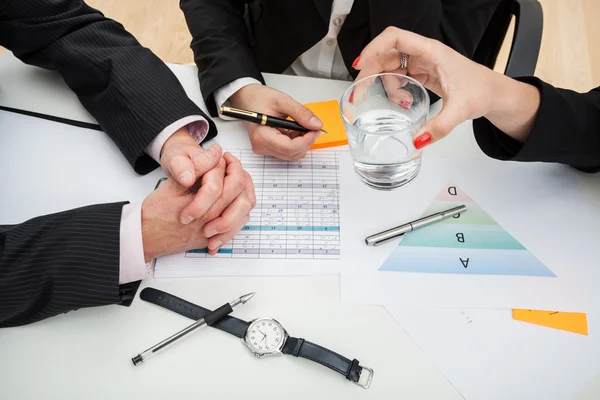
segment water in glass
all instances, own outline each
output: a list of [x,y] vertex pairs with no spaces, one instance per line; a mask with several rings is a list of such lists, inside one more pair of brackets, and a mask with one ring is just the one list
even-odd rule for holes
[[393,189],[404,185],[411,181],[418,173],[421,165],[421,152],[413,146],[413,137],[425,121],[413,121],[407,116],[397,111],[386,109],[373,109],[360,114],[350,129],[355,130],[348,136],[353,153],[353,158],[356,172],[363,181],[373,187],[380,189]]

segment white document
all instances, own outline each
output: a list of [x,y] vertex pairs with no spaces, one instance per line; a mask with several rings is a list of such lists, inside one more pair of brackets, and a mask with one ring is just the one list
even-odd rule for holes
[[224,244],[215,256],[209,256],[207,249],[199,249],[159,258],[155,266],[155,277],[190,277],[214,275],[295,274],[330,273],[339,271],[340,250],[339,175],[339,156],[337,151],[311,151],[302,160],[290,162],[255,154],[251,149],[229,151],[241,160],[243,166],[252,177],[256,192],[257,204],[248,222],[230,242]]
[[512,319],[511,310],[481,310],[469,309],[459,310],[419,308],[390,308],[389,311],[413,340],[430,358],[461,394],[467,399],[503,400],[508,399],[570,399],[600,373],[600,313],[587,314],[589,336],[554,329]]
[[[401,306],[450,307],[467,308],[516,308],[549,309],[564,311],[590,311],[600,305],[600,245],[600,212],[581,200],[576,181],[576,172],[568,166],[550,164],[501,162],[492,159],[472,161],[428,158],[425,153],[421,174],[407,186],[390,192],[375,191],[358,181],[351,170],[351,161],[341,157],[341,208],[342,218],[344,266],[342,270],[342,301],[363,304],[381,304],[394,307]],[[364,244],[365,237],[419,218],[450,180],[468,193],[471,199],[551,272],[544,276],[528,276],[439,273],[439,268],[429,268],[436,273],[381,271],[380,268],[396,247],[400,240],[375,247],[369,247]],[[463,268],[459,260],[477,256],[467,251],[463,255],[455,254],[457,265]],[[422,255],[426,259],[435,253],[435,249],[423,248]]]

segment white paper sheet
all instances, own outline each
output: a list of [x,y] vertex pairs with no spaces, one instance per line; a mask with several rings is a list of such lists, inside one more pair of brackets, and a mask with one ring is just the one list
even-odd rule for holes
[[240,159],[243,166],[252,177],[256,191],[257,205],[250,215],[250,220],[230,242],[224,244],[216,255],[209,256],[207,249],[198,249],[161,258],[156,261],[154,277],[159,278],[228,275],[283,274],[288,275],[338,272],[340,263],[339,164],[338,152],[329,150],[313,151],[301,160],[290,162],[255,154],[252,150],[228,150]]
[[[342,218],[341,225],[345,233],[343,238],[345,263],[342,272],[342,298],[344,302],[398,306],[554,309],[564,311],[587,311],[600,305],[600,245],[600,213],[580,199],[575,178],[576,173],[567,166],[536,163],[511,163],[492,160],[462,161],[450,159],[432,159],[425,156],[422,171],[415,181],[403,188],[390,192],[379,192],[368,188],[354,177],[349,165],[350,160],[341,160],[341,213],[352,218]],[[368,247],[363,243],[366,236],[418,218],[448,181],[453,181],[462,188],[501,226],[555,274],[555,277],[462,275],[452,274],[379,271],[380,267],[397,245],[398,241],[375,247]]]
[[461,394],[467,399],[503,399],[570,399],[600,372],[600,314],[588,314],[589,336],[559,330],[514,320],[510,310],[481,310],[469,309],[459,310],[419,308],[388,308],[391,314],[414,341],[430,358]]

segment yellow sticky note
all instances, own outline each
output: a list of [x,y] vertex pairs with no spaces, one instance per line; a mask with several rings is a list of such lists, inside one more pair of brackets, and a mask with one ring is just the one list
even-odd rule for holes
[[329,101],[320,102],[305,104],[324,124],[323,129],[329,133],[326,134],[322,133],[311,147],[312,150],[317,149],[346,145],[348,142],[345,131],[342,118],[340,112],[339,104],[337,100],[333,100]]
[[573,312],[566,312],[520,309],[512,309],[513,319],[553,328],[576,333],[584,335],[588,335],[587,318],[585,313]]

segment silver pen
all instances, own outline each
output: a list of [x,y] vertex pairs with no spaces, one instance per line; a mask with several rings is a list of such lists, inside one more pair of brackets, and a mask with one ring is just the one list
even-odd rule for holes
[[224,317],[231,313],[235,308],[249,301],[255,294],[254,292],[240,297],[222,306],[208,314],[201,319],[190,325],[182,330],[132,358],[133,365],[137,365],[144,361],[169,345],[182,338],[193,331],[207,325],[212,325],[219,321]]
[[445,219],[461,213],[465,211],[467,207],[464,204],[450,209],[427,216],[422,218],[385,231],[369,236],[365,240],[366,245],[372,245],[376,246],[395,239],[415,229],[420,228]]

